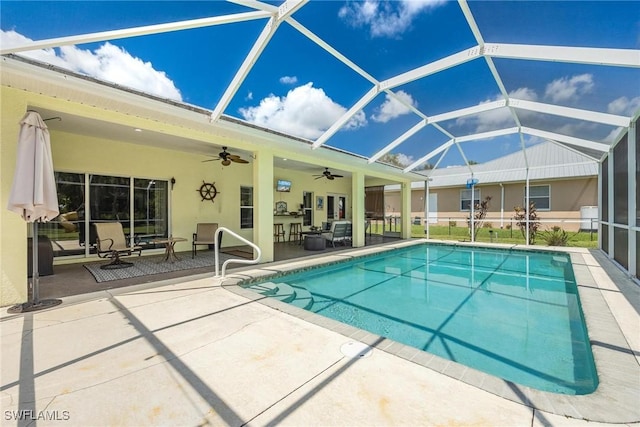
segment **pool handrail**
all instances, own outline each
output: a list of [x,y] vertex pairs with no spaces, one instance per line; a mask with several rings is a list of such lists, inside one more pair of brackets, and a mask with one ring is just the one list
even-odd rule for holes
[[215,265],[215,277],[218,278],[220,277],[224,279],[226,274],[226,268],[229,263],[248,264],[257,264],[261,258],[261,251],[259,247],[226,227],[219,227],[215,233],[214,242],[221,242],[219,238],[220,233],[224,231],[229,233],[229,234],[247,244],[257,251],[257,257],[251,260],[243,259],[229,259],[224,262],[222,266],[222,273],[220,276],[219,265],[219,251],[220,249],[218,243],[215,243],[214,247]]

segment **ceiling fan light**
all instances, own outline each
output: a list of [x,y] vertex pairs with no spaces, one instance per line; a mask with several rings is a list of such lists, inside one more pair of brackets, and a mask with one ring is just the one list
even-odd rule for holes
[[225,159],[221,162],[223,166],[227,166],[231,164],[231,161],[227,159]]

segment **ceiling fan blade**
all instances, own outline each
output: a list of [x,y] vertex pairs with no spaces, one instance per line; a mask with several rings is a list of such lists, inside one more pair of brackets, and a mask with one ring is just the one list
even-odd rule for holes
[[332,176],[335,178],[343,178],[343,176],[341,175],[337,175],[333,174]]
[[240,157],[241,156],[237,155],[226,153],[226,157],[230,159],[239,159]]
[[237,163],[245,164],[250,163],[246,160],[242,159],[238,157],[237,158],[231,157],[230,160]]
[[227,166],[231,164],[231,161],[227,159],[226,159],[222,161],[222,165],[225,166]]
[[332,180],[334,180],[334,176],[332,175],[327,175],[327,179]]
[[212,159],[204,160],[201,162],[208,162],[220,160],[218,158],[214,158]]
[[320,179],[324,177],[324,175],[322,176],[318,176],[314,179],[316,180]]

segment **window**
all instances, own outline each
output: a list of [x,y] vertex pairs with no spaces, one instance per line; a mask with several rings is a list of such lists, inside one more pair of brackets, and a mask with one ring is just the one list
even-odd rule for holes
[[240,186],[240,196],[241,200],[240,207],[240,228],[253,228],[253,187],[244,187]]
[[[529,193],[529,198],[530,202],[534,203],[536,210],[550,210],[550,185],[540,185],[538,186],[530,186]],[[526,206],[526,186],[524,190],[523,206]]]
[[[461,190],[460,197],[460,211],[470,211],[471,207],[471,189]],[[480,189],[474,189],[474,206],[480,203]]]

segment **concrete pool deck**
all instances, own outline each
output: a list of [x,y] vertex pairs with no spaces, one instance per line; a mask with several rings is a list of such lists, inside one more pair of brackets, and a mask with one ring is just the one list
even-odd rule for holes
[[[58,308],[12,316],[4,309],[0,318],[1,352],[2,425],[26,425],[35,418],[37,425],[137,426],[146,425],[495,425],[505,426],[634,424],[640,422],[640,315],[629,296],[639,288],[608,262],[589,250],[570,249],[600,380],[598,391],[586,396],[563,396],[526,389],[438,358],[259,295],[234,285],[237,281],[381,250],[369,248],[311,259],[262,265],[234,271],[223,285],[208,274],[66,298]],[[366,357],[352,357],[341,352],[342,346],[363,342],[375,347]],[[387,245],[391,248],[417,243],[413,241]]]

